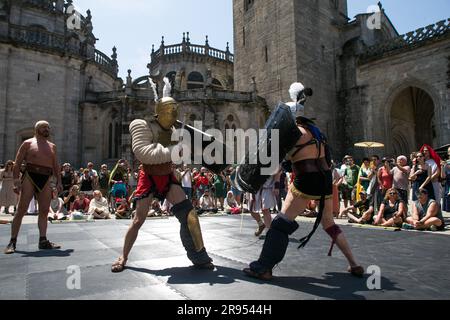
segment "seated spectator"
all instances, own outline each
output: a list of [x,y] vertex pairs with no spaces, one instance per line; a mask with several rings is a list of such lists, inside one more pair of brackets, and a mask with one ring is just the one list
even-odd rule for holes
[[423,188],[419,190],[417,196],[418,200],[414,202],[412,209],[412,216],[406,219],[407,223],[402,226],[408,229],[424,230],[439,231],[445,230],[445,224],[441,209],[434,199],[429,198],[428,190]]
[[169,216],[173,214],[171,214],[171,209],[173,206],[170,202],[165,199],[161,207],[161,211],[162,211],[161,215]]
[[115,212],[116,218],[117,219],[130,219],[131,214],[131,210],[130,206],[128,202],[125,198],[123,198],[120,203],[120,204],[116,210]]
[[379,211],[374,223],[374,225],[379,225],[385,227],[401,226],[405,218],[406,218],[407,208],[404,203],[400,198],[398,192],[395,188],[391,188],[387,190],[385,198],[383,202],[381,203]]
[[210,195],[209,190],[205,190],[203,194],[200,199],[200,209],[198,210],[198,214],[201,214],[205,212],[211,212],[216,213],[218,212],[217,208],[214,207],[214,202],[211,196]]
[[319,203],[319,201],[315,200],[310,200],[301,216],[307,217],[309,218],[313,218],[317,217],[318,211],[317,211]]
[[87,214],[89,209],[90,201],[86,196],[85,192],[80,192],[75,201],[73,202],[71,210],[71,219],[73,220],[84,219],[86,214]]
[[67,218],[68,213],[64,206],[64,202],[63,199],[59,198],[58,195],[58,191],[55,187],[52,190],[52,199],[50,203],[50,206],[48,215],[48,219],[49,221],[58,220],[66,220]]
[[70,189],[67,195],[63,197],[64,205],[64,206],[67,212],[72,211],[73,204],[78,196],[79,194],[79,189],[78,185],[73,185]]
[[[372,199],[368,197],[367,193],[364,190],[359,193],[361,200],[354,204],[354,206],[348,208],[347,214],[349,218],[349,223],[368,224],[372,224],[373,222],[374,208]],[[358,209],[359,213],[355,215],[350,212],[354,212],[355,209]]]
[[147,217],[154,217],[161,216],[162,214],[161,204],[160,204],[159,200],[156,199],[152,201],[151,207],[148,213]]
[[240,214],[241,212],[241,208],[240,210],[239,205],[236,200],[232,191],[228,191],[226,199],[224,204],[226,213],[231,214]]
[[95,190],[93,193],[94,198],[90,201],[89,206],[88,213],[93,216],[94,219],[110,219],[110,213],[108,203],[107,201],[99,190]]

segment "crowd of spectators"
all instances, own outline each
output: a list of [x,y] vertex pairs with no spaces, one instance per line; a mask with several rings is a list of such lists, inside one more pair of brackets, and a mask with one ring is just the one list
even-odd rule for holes
[[[430,146],[424,145],[420,150],[411,154],[409,159],[402,154],[396,158],[373,156],[369,158],[363,158],[359,166],[352,156],[346,155],[340,164],[333,163],[333,210],[335,217],[348,219],[352,223],[370,224],[422,230],[442,230],[445,225],[442,211],[450,212],[450,160],[443,161]],[[54,188],[49,213],[49,220],[108,219],[128,219],[132,217],[135,206],[133,195],[137,185],[140,167],[133,170],[126,160],[120,159],[111,170],[106,164],[102,164],[97,172],[93,162],[87,163],[86,167],[77,170],[68,163],[64,163],[61,168],[61,176],[63,191],[59,194]],[[264,229],[262,226],[271,222],[266,216],[281,210],[281,206],[293,177],[291,173],[281,170],[256,194],[244,194],[235,186],[236,165],[220,173],[213,173],[203,167],[199,168],[184,165],[174,168],[175,175],[189,199],[200,214],[214,214],[220,212],[231,214],[250,212],[258,223],[258,230]],[[12,189],[12,161],[8,161],[0,170],[0,206],[6,212],[17,204],[17,196]],[[148,217],[169,216],[171,204],[166,201],[162,202],[154,198]],[[317,216],[317,202],[312,201],[303,215],[310,217]],[[258,218],[260,213],[264,213],[264,222]],[[450,147],[447,155],[450,159]]]

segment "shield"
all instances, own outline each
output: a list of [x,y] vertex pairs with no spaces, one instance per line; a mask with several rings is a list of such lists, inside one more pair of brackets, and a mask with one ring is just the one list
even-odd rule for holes
[[[237,169],[236,180],[236,184],[241,191],[256,193],[268,179],[271,175],[261,175],[261,169],[271,167],[271,164],[261,164],[259,154],[272,154],[274,152],[279,152],[279,161],[278,165],[282,162],[290,150],[296,145],[302,134],[298,128],[289,106],[281,102],[276,108],[269,118],[265,126],[267,132],[267,136],[258,142],[257,155],[248,153]],[[279,136],[279,141],[272,141],[272,130],[278,130]],[[257,159],[257,164],[251,164],[250,159]]]

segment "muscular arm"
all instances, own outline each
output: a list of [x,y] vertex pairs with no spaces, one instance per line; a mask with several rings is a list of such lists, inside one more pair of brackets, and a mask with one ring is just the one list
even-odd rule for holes
[[159,143],[156,142],[156,137],[154,137],[151,129],[148,123],[144,120],[139,119],[133,121],[130,125],[130,132],[132,139],[132,149],[135,155],[136,159],[140,161],[141,163],[150,165],[155,164],[160,164],[172,161],[171,160],[171,153],[170,149],[165,147]]
[[20,174],[20,170],[22,163],[25,159],[27,153],[30,147],[31,143],[30,141],[25,141],[18,150],[13,168],[13,176],[14,192],[18,194],[20,193],[20,179],[19,181]]
[[61,179],[60,168],[57,157],[57,152],[56,145],[54,145],[52,146],[53,152],[53,158],[54,156],[53,163],[53,168],[54,176],[55,176],[57,180],[57,184],[58,192],[61,192],[62,190],[62,183]]

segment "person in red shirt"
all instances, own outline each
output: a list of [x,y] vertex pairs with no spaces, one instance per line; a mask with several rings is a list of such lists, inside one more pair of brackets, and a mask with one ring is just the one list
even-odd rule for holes
[[74,201],[72,205],[71,212],[77,211],[82,213],[87,214],[89,207],[90,202],[88,198],[86,196],[84,192],[80,192],[79,197]]
[[391,169],[390,164],[391,160],[387,158],[383,158],[382,161],[383,165],[384,166],[379,169],[378,174],[378,180],[379,188],[381,191],[382,197],[384,198],[386,194],[386,191],[392,188],[393,182],[393,174],[391,174]]
[[207,190],[209,186],[209,181],[207,173],[202,168],[201,172],[197,177],[195,180],[195,185],[197,192],[197,199],[200,199],[202,196],[205,190]]

